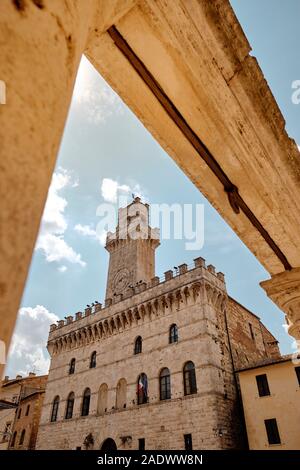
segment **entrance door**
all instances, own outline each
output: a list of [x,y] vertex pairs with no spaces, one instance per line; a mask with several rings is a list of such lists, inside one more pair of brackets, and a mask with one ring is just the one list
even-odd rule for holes
[[107,451],[117,450],[117,446],[115,442],[112,438],[107,438],[103,443],[100,450]]

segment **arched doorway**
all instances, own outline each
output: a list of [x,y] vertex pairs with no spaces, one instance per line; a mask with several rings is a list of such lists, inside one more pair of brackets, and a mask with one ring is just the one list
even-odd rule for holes
[[106,451],[108,451],[117,450],[117,446],[115,442],[112,438],[108,438],[102,443],[101,450]]

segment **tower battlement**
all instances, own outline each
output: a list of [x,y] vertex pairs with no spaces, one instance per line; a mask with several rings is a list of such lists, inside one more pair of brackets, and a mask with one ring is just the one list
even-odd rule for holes
[[56,337],[65,335],[67,330],[77,329],[86,324],[93,323],[101,319],[108,318],[118,311],[123,309],[123,302],[130,306],[130,304],[136,303],[135,297],[143,293],[145,297],[157,295],[160,293],[170,292],[187,283],[195,281],[204,278],[217,286],[221,290],[225,290],[225,280],[223,272],[216,272],[215,267],[211,265],[206,266],[205,259],[200,257],[194,259],[194,263],[191,265],[183,264],[166,271],[162,277],[155,276],[147,283],[141,281],[130,287],[122,294],[106,299],[104,306],[99,302],[94,302],[86,307],[83,311],[76,312],[75,316],[69,315],[65,317],[65,320],[59,320],[57,323],[50,326],[50,330],[49,341],[52,337],[54,332]]

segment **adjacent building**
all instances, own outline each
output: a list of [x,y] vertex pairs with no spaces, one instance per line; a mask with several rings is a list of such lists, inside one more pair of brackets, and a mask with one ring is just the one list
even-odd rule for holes
[[257,363],[251,367],[247,367],[238,372],[245,417],[249,445],[249,449],[260,450],[300,450],[300,360],[290,355],[274,359],[266,359]]
[[37,434],[45,391],[47,376],[36,376],[33,372],[28,375],[30,376],[23,378],[20,374],[14,379],[5,378],[1,385],[0,392],[0,450],[31,450],[35,449]]
[[235,371],[260,359],[280,357],[277,341],[256,315],[228,296],[224,276],[202,258],[196,258],[192,266],[184,264],[166,271],[162,280],[155,275],[155,251],[159,245],[159,232],[149,226],[149,206],[136,197],[129,206],[119,210],[119,218],[115,233],[108,233],[106,247],[110,257],[105,302],[104,306],[97,302],[87,306],[84,312],[79,312],[51,326],[48,343],[51,362],[37,441],[37,449],[235,449],[247,447],[243,418]]

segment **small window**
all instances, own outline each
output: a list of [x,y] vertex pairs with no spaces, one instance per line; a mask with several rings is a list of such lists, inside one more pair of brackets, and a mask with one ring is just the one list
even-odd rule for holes
[[16,430],[13,434],[12,440],[10,446],[13,447],[15,446],[17,436],[17,432]]
[[139,438],[138,441],[138,446],[139,450],[145,450],[145,438]]
[[251,338],[254,342],[255,338],[255,337],[252,324],[250,322],[249,324],[249,329]]
[[96,366],[96,351],[94,351],[91,356],[90,361],[90,368],[95,368]]
[[197,393],[197,387],[196,380],[195,367],[193,362],[190,361],[185,364],[183,371],[184,387],[184,395],[188,395]]
[[67,402],[66,408],[65,419],[71,419],[73,416],[73,412],[75,396],[73,392],[71,392],[68,397]]
[[147,375],[144,373],[143,373],[138,377],[137,388],[137,401],[138,405],[143,404],[148,402],[148,384]]
[[25,437],[25,429],[23,429],[20,437],[19,445],[23,445]]
[[11,422],[7,422],[5,426],[4,432],[3,433],[2,442],[7,442],[9,439],[11,427]]
[[72,358],[69,365],[69,375],[71,375],[75,373],[75,362],[76,364],[75,358]]
[[29,414],[30,409],[30,405],[28,405],[26,409],[25,417],[26,416],[30,415]]
[[57,420],[58,411],[60,398],[58,397],[60,396],[56,396],[53,401],[52,407],[51,418],[51,422],[56,422]]
[[89,411],[90,403],[91,392],[89,388],[86,388],[84,392],[82,405],[81,416],[87,416],[89,415]]
[[17,420],[18,419],[22,418],[21,417],[21,413],[22,411],[21,407],[18,412]]
[[268,442],[270,445],[275,444],[280,444],[281,442],[279,433],[276,419],[274,418],[270,419],[268,419],[264,421],[268,439]]
[[171,397],[171,389],[170,376],[170,372],[168,368],[163,368],[160,374],[160,400],[164,400],[172,398]]
[[270,391],[266,374],[262,374],[257,376],[256,375],[256,379],[258,390],[259,396],[261,397],[270,395]]
[[169,331],[169,344],[178,342],[178,328],[176,324],[172,324]]
[[295,371],[297,378],[299,387],[300,385],[300,366],[296,367],[295,366]]
[[192,441],[192,434],[184,434],[184,438],[185,450],[193,450]]
[[134,352],[135,356],[137,354],[140,354],[142,351],[142,340],[141,336],[138,336],[135,341]]

